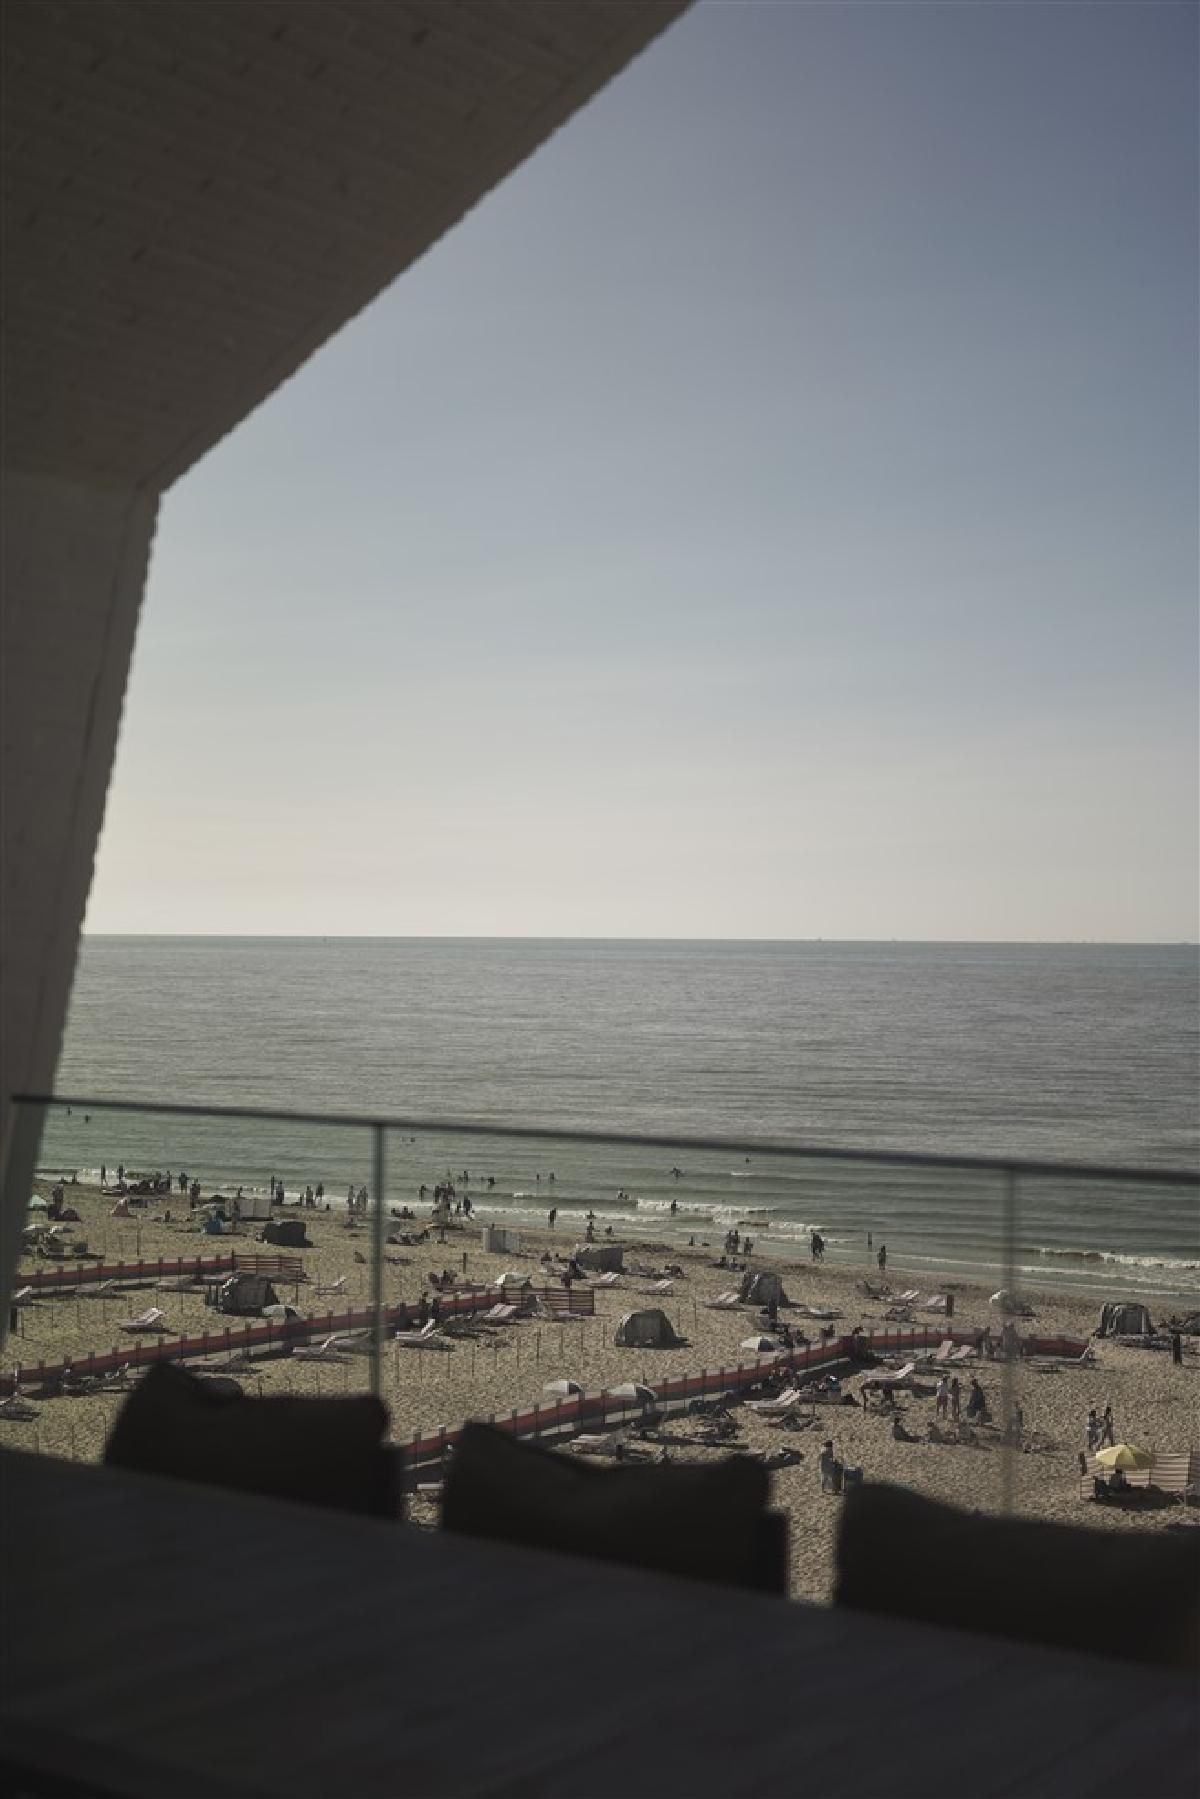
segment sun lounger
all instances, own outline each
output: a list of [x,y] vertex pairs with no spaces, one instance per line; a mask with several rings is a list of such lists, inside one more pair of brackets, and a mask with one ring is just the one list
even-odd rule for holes
[[935,1363],[941,1364],[949,1361],[952,1357],[955,1347],[952,1339],[944,1339],[931,1359]]
[[134,1319],[119,1324],[119,1329],[133,1334],[148,1333],[163,1333],[170,1329],[165,1320],[165,1314],[158,1308],[152,1307]]
[[478,1316],[478,1322],[489,1324],[511,1323],[518,1316],[518,1307],[512,1302],[507,1303],[499,1302]]
[[824,1322],[840,1319],[844,1314],[838,1309],[802,1304],[794,1307],[796,1314],[803,1317]]
[[913,1322],[913,1314],[908,1303],[890,1306],[885,1312],[884,1317],[886,1321],[909,1323]]
[[931,1295],[922,1302],[922,1309],[944,1314],[948,1312],[948,1296],[935,1294]]
[[758,1415],[767,1417],[779,1415],[794,1409],[805,1401],[799,1389],[794,1387],[788,1389],[773,1399],[746,1402],[747,1409]]
[[28,1305],[34,1303],[34,1288],[27,1284],[13,1294],[11,1304],[16,1307]]
[[956,1364],[964,1362],[972,1358],[978,1353],[974,1345],[968,1344],[963,1344],[953,1351],[948,1360]]
[[646,1291],[650,1294],[662,1295],[670,1293],[673,1289],[673,1281],[670,1279],[663,1279],[653,1283]]
[[597,1287],[611,1288],[615,1287],[619,1284],[620,1276],[618,1272],[614,1271],[609,1271],[599,1276],[595,1284]]
[[730,1310],[736,1310],[740,1304],[739,1293],[735,1290],[729,1290],[719,1294],[713,1299],[704,1303],[709,1309]]
[[915,1372],[915,1364],[911,1361],[904,1364],[894,1372],[883,1374],[871,1374],[865,1377],[862,1383],[864,1388],[874,1387],[897,1388],[912,1384],[912,1378]]
[[116,1296],[118,1290],[115,1281],[109,1279],[92,1286],[85,1286],[79,1290],[78,1297],[93,1299],[101,1299]]
[[419,1330],[406,1332],[396,1331],[394,1342],[407,1347],[428,1347],[434,1338],[437,1330],[437,1320],[429,1319]]
[[344,1358],[337,1346],[337,1335],[331,1335],[320,1344],[295,1347],[292,1352],[293,1358],[301,1361],[342,1363]]

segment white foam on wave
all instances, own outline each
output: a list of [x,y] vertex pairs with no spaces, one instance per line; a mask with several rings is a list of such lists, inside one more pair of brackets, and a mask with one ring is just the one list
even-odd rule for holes
[[1200,1271],[1200,1260],[1166,1256],[1144,1255],[1094,1249],[1074,1249],[1049,1246],[1037,1246],[1035,1253],[1043,1259],[1088,1264],[1096,1264],[1135,1268],[1158,1268]]

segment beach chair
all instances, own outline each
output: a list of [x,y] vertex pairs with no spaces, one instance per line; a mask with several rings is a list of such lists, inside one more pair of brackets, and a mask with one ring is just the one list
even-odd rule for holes
[[393,1340],[398,1344],[405,1347],[425,1348],[433,1346],[438,1326],[437,1321],[431,1318],[419,1330],[405,1332],[397,1331]]
[[756,1414],[765,1417],[778,1416],[795,1409],[804,1399],[799,1388],[791,1387],[773,1399],[746,1402],[747,1409]]
[[863,1388],[878,1387],[894,1389],[911,1385],[916,1363],[909,1361],[890,1374],[870,1374],[862,1381]]
[[151,1307],[134,1319],[120,1323],[119,1328],[123,1331],[133,1334],[162,1334],[170,1329],[165,1320],[165,1315],[159,1308]]
[[293,1348],[292,1353],[293,1359],[304,1361],[341,1363],[345,1360],[337,1347],[337,1334],[326,1337],[319,1345],[304,1345]]

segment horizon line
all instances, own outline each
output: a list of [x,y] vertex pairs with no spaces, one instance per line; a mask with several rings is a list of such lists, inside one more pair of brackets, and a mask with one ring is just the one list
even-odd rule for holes
[[987,947],[1101,947],[1108,948],[1177,947],[1200,948],[1200,939],[1166,937],[1105,939],[1091,938],[852,937],[807,936],[803,937],[682,935],[678,936],[641,935],[628,933],[613,935],[560,933],[388,933],[368,932],[146,931],[83,930],[80,938],[170,941],[367,942],[514,943],[556,942],[560,943],[713,944],[863,945],[868,946],[957,945]]

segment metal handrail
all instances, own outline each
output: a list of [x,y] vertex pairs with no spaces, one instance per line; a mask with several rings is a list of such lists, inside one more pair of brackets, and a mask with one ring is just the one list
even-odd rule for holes
[[93,1111],[125,1111],[176,1117],[215,1117],[264,1123],[334,1126],[531,1140],[686,1150],[744,1152],[828,1161],[957,1170],[1019,1176],[1123,1181],[1192,1188],[1200,1182],[1200,1169],[1164,1168],[1014,1157],[809,1144],[773,1138],[710,1136],[580,1129],[558,1124],[516,1124],[472,1118],[365,1115],[276,1110],[215,1103],[203,1104],[17,1093],[12,1103],[31,1106],[66,1106]]

